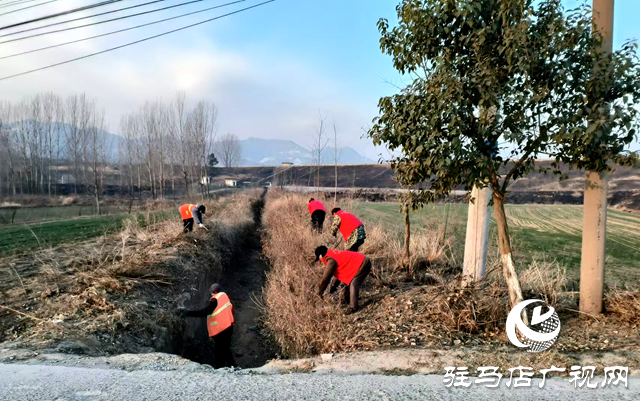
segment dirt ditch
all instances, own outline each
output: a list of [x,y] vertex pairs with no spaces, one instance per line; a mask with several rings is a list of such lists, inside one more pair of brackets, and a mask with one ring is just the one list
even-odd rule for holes
[[[260,323],[262,291],[268,266],[263,259],[260,237],[262,213],[265,202],[266,189],[258,199],[251,202],[251,211],[253,222],[253,228],[247,231],[239,247],[236,247],[229,260],[229,264],[223,268],[222,278],[204,277],[198,284],[198,293],[185,303],[189,308],[199,308],[205,306],[210,297],[209,286],[215,282],[221,284],[233,303],[235,321],[232,348],[237,364],[243,368],[249,368],[261,366],[276,356],[275,347],[264,334]],[[204,319],[190,318],[184,332],[185,337],[173,338],[170,352],[178,353],[184,357],[200,363],[213,364],[212,346],[208,339]]]
[[169,221],[150,227],[126,226],[122,232],[82,243],[41,250],[0,260],[0,350],[33,350],[41,354],[62,353],[90,356],[149,353],[154,351],[176,354],[200,363],[214,364],[213,345],[208,339],[205,318],[180,318],[176,313],[178,307],[200,308],[208,302],[210,284],[217,282],[222,284],[234,304],[236,321],[232,347],[239,365],[244,368],[260,366],[275,355],[275,348],[265,339],[260,321],[260,308],[263,282],[267,266],[262,259],[260,236],[264,193],[260,197],[240,195],[227,202],[211,203],[211,215],[207,223],[211,231],[181,234],[181,221]]

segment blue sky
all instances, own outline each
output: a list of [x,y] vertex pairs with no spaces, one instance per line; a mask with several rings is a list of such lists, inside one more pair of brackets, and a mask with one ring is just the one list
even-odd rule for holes
[[[290,139],[308,147],[320,112],[337,125],[343,143],[374,159],[379,153],[362,134],[377,112],[378,98],[395,92],[396,88],[386,81],[402,86],[402,80],[392,67],[390,58],[380,52],[376,22],[382,17],[395,21],[396,0],[278,0],[265,6],[145,43],[71,64],[0,83],[1,97],[13,100],[41,91],[52,91],[63,94],[84,92],[104,106],[110,130],[117,133],[120,116],[137,108],[146,100],[171,101],[178,90],[184,90],[191,101],[204,99],[216,102],[219,109],[218,133],[234,132],[241,138],[253,137]],[[0,61],[1,76],[75,57],[172,29],[260,2],[252,0],[234,6],[129,32],[18,58]],[[198,4],[121,22],[71,31],[35,40],[0,46],[1,55],[88,36],[218,4],[224,1],[206,0]],[[636,21],[640,13],[640,0],[616,0],[614,46],[618,47],[625,39],[640,37],[640,28]],[[4,17],[8,22],[95,2],[87,0],[62,0],[26,13],[18,13]],[[117,6],[133,4],[142,0],[128,0]],[[175,4],[185,0],[168,0],[166,4]],[[579,2],[567,0],[569,8]],[[137,10],[157,8],[158,4]]]

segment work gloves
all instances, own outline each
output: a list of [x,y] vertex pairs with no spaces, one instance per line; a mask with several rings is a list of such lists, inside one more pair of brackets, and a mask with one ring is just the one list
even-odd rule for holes
[[206,226],[204,224],[200,223],[199,225],[198,223],[198,227],[203,229],[207,230]]

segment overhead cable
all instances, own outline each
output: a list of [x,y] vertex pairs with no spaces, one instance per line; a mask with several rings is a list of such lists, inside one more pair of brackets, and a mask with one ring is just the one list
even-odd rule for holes
[[39,71],[47,69],[92,57],[136,44],[163,36],[180,31],[216,20],[239,13],[274,2],[276,0],[269,0],[261,3],[212,18],[208,19],[192,24],[141,39],[118,46],[110,48],[83,56],[67,60],[57,63],[34,69],[0,78],[0,81],[4,81],[13,78],[33,73]]
[[[143,27],[156,24],[183,17],[216,9],[246,1],[244,0],[236,0],[236,1],[219,5],[188,13],[143,24],[138,25],[131,27],[105,33],[75,40],[53,45],[35,49],[0,57],[0,60],[19,56],[54,48],[102,37],[140,28]],[[5,42],[0,42],[0,44],[10,42],[9,40]]]

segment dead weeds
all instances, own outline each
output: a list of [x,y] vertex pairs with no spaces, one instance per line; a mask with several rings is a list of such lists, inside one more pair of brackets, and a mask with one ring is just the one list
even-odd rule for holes
[[[380,225],[367,225],[367,239],[361,251],[373,260],[373,270],[361,294],[363,310],[351,315],[345,315],[334,297],[319,298],[315,293],[323,268],[318,264],[312,264],[314,248],[319,245],[333,246],[337,241],[326,232],[322,235],[312,234],[307,209],[308,196],[275,192],[269,195],[264,216],[263,250],[272,263],[264,294],[266,324],[286,356],[301,357],[332,352],[379,349],[403,347],[428,347],[436,349],[478,349],[493,350],[510,345],[503,328],[509,311],[508,296],[498,260],[489,259],[487,276],[474,286],[462,287],[460,280],[460,255],[452,255],[450,243],[443,236],[440,227],[415,230],[412,234],[412,270],[408,271],[403,259],[402,238]],[[612,352],[637,347],[640,336],[637,325],[639,293],[610,291],[607,297],[609,312],[597,318],[577,314],[577,293],[567,290],[565,270],[555,262],[535,261],[519,271],[525,299],[542,299],[555,307],[561,316],[563,329],[555,351],[533,359],[542,366],[552,357],[558,362],[572,359],[575,352]],[[503,358],[511,358],[513,353],[506,351]]]
[[217,280],[232,253],[241,243],[245,233],[252,229],[253,222],[247,195],[238,197],[212,206],[208,215],[210,231],[182,234],[182,224],[178,219],[142,227],[135,218],[126,221],[122,232],[83,243],[36,251],[31,254],[5,259],[0,263],[4,268],[0,269],[0,305],[13,309],[0,308],[0,343],[17,342],[26,347],[51,348],[74,341],[73,351],[93,354],[152,351],[170,349],[171,334],[185,323],[174,314],[180,294],[200,292],[199,286],[209,286],[211,280]]

